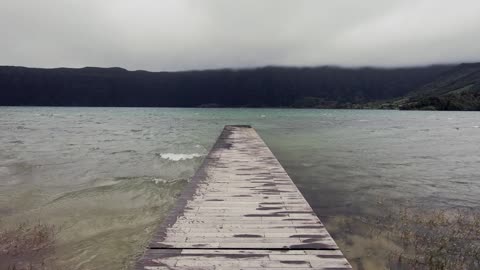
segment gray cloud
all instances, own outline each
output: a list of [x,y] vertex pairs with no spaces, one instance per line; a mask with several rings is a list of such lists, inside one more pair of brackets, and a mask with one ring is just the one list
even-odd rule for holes
[[347,0],[328,1],[320,0],[201,0],[4,0],[0,0],[0,64],[44,67],[121,66],[129,69],[172,70],[280,65],[405,66],[443,63],[480,61],[480,0],[365,0],[361,1]]

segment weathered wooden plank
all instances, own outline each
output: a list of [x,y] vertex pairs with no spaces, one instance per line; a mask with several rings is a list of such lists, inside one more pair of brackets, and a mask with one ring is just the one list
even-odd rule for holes
[[180,197],[175,209],[169,214],[155,234],[144,255],[137,263],[137,269],[262,269],[352,269],[323,225],[280,164],[253,128],[246,126],[226,126],[216,143],[205,160]]
[[184,250],[154,250],[148,255],[151,259],[145,258],[145,269],[163,269],[155,267],[170,267],[168,269],[211,269],[204,267],[213,267],[212,269],[267,269],[271,268],[280,269],[290,269],[294,268],[309,269],[349,269],[349,265],[344,258],[342,253],[337,250],[318,250],[306,252],[301,250],[287,250],[283,251],[275,250],[197,250],[188,249]]

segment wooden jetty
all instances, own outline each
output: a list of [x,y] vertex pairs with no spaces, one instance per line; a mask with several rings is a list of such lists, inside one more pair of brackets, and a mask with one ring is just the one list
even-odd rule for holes
[[158,229],[142,258],[136,263],[136,269],[150,270],[185,269],[219,270],[224,269],[294,269],[298,270],[315,269],[352,269],[349,264],[330,235],[278,161],[254,129],[249,126],[225,126],[222,133],[199,169],[187,186],[176,205]]

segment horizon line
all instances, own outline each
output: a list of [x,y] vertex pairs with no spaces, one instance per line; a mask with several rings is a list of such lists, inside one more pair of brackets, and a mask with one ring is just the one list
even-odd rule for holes
[[210,71],[243,71],[265,69],[271,68],[300,69],[332,68],[352,70],[369,69],[376,69],[391,70],[400,69],[423,68],[439,66],[454,66],[474,64],[480,64],[480,62],[453,62],[451,63],[436,63],[420,65],[390,66],[376,66],[374,65],[370,66],[366,65],[358,66],[332,65],[328,64],[324,65],[307,65],[303,66],[297,65],[263,65],[248,67],[224,67],[214,68],[196,69],[174,70],[163,70],[157,71],[141,69],[129,69],[118,66],[92,66],[70,67],[65,66],[53,67],[42,67],[2,64],[0,68],[10,67],[17,68],[40,69],[46,70],[67,69],[79,70],[84,69],[116,69],[131,72],[167,73],[195,72]]

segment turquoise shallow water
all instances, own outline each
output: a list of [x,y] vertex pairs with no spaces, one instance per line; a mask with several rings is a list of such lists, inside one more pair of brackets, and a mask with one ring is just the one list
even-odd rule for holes
[[474,208],[480,206],[480,112],[425,112],[403,111],[335,110],[131,108],[59,108],[37,107],[2,107],[0,113],[0,228],[8,228],[25,221],[52,224],[58,228],[57,247],[51,258],[60,268],[79,269],[117,269],[128,268],[155,226],[175,201],[175,197],[195,171],[225,124],[252,124],[286,169],[316,212],[326,224],[356,268],[373,269],[382,267],[381,246],[360,230],[345,232],[339,224],[349,222],[351,228],[358,227],[360,221],[379,214],[390,206],[409,205],[427,209],[465,207]]

